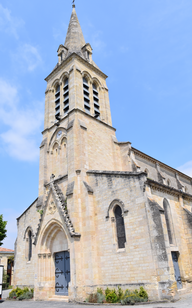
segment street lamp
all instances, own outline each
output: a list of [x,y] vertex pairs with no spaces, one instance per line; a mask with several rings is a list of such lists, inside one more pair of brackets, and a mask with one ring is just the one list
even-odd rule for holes
[[2,300],[2,291],[3,277],[4,266],[2,265],[0,265],[0,300]]

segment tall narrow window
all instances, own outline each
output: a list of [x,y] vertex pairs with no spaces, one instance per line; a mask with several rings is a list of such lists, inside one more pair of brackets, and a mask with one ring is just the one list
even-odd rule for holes
[[28,261],[30,261],[32,256],[32,233],[29,229],[28,234],[28,241],[29,245],[28,250]]
[[165,213],[165,217],[167,229],[169,241],[170,244],[174,244],[174,235],[173,224],[172,220],[171,211],[169,203],[166,199],[164,199],[163,204],[164,209]]
[[58,118],[56,117],[60,116],[60,85],[57,85],[56,89],[55,98],[55,117]]
[[126,240],[125,232],[124,219],[122,216],[122,212],[121,207],[117,205],[115,208],[114,212],[116,220],[117,239],[118,241],[118,248],[125,248],[125,244]]
[[89,86],[86,78],[84,76],[83,79],[83,85],[84,101],[84,107],[86,112],[90,113],[90,105],[89,90]]
[[63,95],[64,99],[63,104],[64,102],[64,114],[66,114],[69,110],[69,87],[68,78],[66,78],[64,82],[63,93],[64,91]]
[[96,118],[99,118],[100,114],[99,98],[98,91],[97,92],[97,87],[93,82],[93,93],[94,109],[94,114]]

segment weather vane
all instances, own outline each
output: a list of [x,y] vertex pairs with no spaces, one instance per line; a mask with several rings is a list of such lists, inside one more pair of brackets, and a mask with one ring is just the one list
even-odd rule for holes
[[73,0],[72,3],[73,5],[75,2],[75,0]]

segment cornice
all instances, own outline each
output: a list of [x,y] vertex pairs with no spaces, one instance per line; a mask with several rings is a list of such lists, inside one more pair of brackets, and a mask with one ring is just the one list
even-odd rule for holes
[[106,126],[115,131],[116,131],[116,129],[110,125],[106,123],[101,120],[97,119],[91,115],[82,110],[78,108],[74,108],[70,110],[67,115],[64,115],[63,118],[60,119],[60,121],[54,124],[48,128],[47,128],[43,131],[42,132],[43,135],[44,133],[51,130],[55,127],[57,127],[61,125],[63,120],[69,117],[69,115],[70,115],[76,112],[79,112],[85,115],[93,120],[102,124]]
[[139,156],[152,162],[155,164],[158,163],[160,167],[164,167],[162,168],[167,169],[175,174],[176,173],[177,173],[181,176],[189,180],[191,184],[192,180],[192,178],[189,176],[181,172],[176,169],[172,168],[172,167],[167,165],[160,161],[144,153],[133,147],[132,148],[130,148],[134,151],[133,152]]
[[45,78],[45,81],[49,81],[51,77],[53,77],[55,73],[56,73],[60,70],[74,58],[76,58],[81,62],[87,66],[92,70],[94,71],[101,76],[106,79],[108,76],[102,72],[99,68],[96,67],[92,64],[88,62],[77,54],[78,53],[73,52],[73,53],[69,55],[66,59],[61,62],[61,64],[54,68],[50,74]]
[[113,142],[119,145],[131,145],[131,142],[127,141],[128,142],[121,142],[115,141]]
[[[57,183],[62,180],[64,179],[68,179],[68,174],[64,174],[66,175],[60,176],[54,179],[54,182]],[[52,181],[45,183],[44,186],[46,187],[50,186],[51,182]]]
[[148,185],[154,190],[161,191],[159,192],[164,192],[171,195],[179,197],[180,196],[184,199],[186,199],[190,201],[192,201],[192,195],[189,194],[175,188],[162,184],[151,179],[147,178],[146,185]]
[[104,175],[110,175],[119,176],[117,175],[124,176],[133,176],[137,177],[142,175],[146,176],[146,173],[141,171],[142,172],[137,172],[121,171],[114,171],[98,170],[89,170],[85,173],[89,174]]

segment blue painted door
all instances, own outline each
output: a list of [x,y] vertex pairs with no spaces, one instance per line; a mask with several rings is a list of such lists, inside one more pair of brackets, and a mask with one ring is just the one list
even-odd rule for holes
[[58,295],[62,295],[64,296],[68,295],[68,285],[70,281],[70,258],[68,250],[63,252],[59,252],[55,254],[55,294]]
[[175,278],[177,282],[177,285],[178,289],[182,289],[182,283],[181,278],[180,271],[178,263],[178,254],[176,252],[172,252],[172,257],[174,268],[175,274]]

